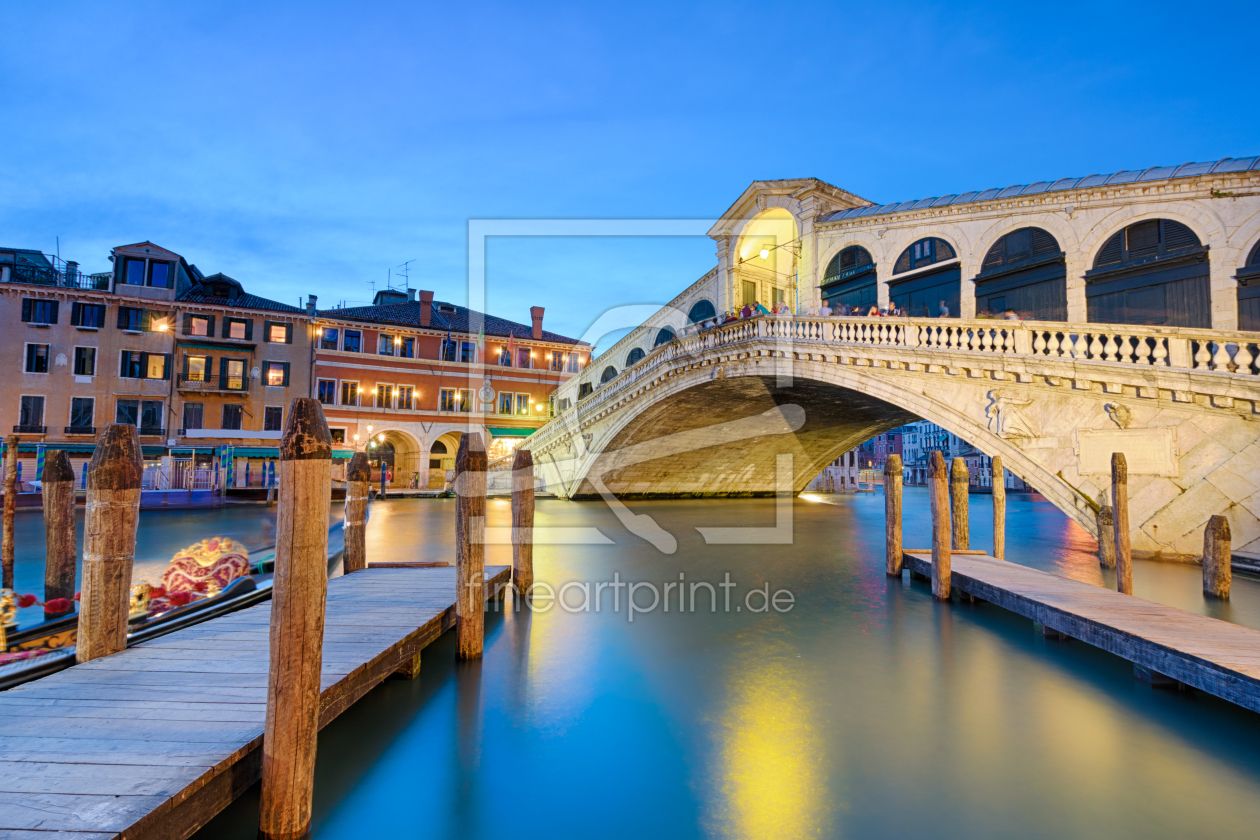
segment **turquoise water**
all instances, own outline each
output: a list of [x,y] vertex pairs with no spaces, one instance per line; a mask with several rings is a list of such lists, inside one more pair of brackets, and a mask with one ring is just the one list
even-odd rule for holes
[[[734,582],[731,611],[710,612],[703,588],[696,612],[617,610],[488,613],[486,655],[479,663],[456,663],[450,633],[426,650],[422,674],[416,681],[387,681],[320,733],[313,835],[318,838],[860,838],[1253,838],[1260,823],[1260,718],[1202,694],[1156,691],[1133,679],[1130,664],[1078,642],[1046,642],[1026,621],[990,605],[938,604],[922,584],[887,579],[882,570],[882,495],[795,501],[791,544],[706,545],[695,527],[773,525],[771,500],[651,502],[631,506],[677,536],[678,551],[667,556],[625,531],[605,505],[539,501],[538,526],[598,528],[611,544],[537,546],[537,576],[548,583],[645,582]],[[1057,573],[1102,583],[1090,538],[1048,504],[1015,495],[1009,502],[1008,557]],[[450,559],[453,511],[450,501],[413,500],[376,504],[369,526],[369,556],[378,559]],[[1207,614],[1223,612],[1200,597],[1198,567],[1137,563],[1136,594]],[[197,835],[201,838],[254,838],[257,822],[256,787]],[[1237,578],[1228,618],[1260,627],[1260,585]],[[918,488],[906,489],[906,543],[926,542],[926,499]],[[794,594],[791,611],[752,612],[743,596],[762,585]],[[973,547],[987,547],[988,498],[973,497]],[[508,503],[490,501],[489,525],[507,525]],[[508,561],[504,546],[491,546],[488,563]]]

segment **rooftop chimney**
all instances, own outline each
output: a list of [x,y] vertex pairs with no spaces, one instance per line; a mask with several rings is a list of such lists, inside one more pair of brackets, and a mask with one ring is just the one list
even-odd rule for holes
[[421,305],[420,324],[423,327],[429,327],[431,322],[433,294],[433,291],[420,291],[420,301]]
[[407,298],[409,302],[415,302],[416,298],[416,291],[418,290],[408,288],[407,290]]
[[531,306],[532,330],[532,339],[542,339],[542,325],[544,312],[544,308],[539,306]]
[[312,294],[307,296],[306,305],[306,314],[310,316],[314,316],[316,311],[317,295]]

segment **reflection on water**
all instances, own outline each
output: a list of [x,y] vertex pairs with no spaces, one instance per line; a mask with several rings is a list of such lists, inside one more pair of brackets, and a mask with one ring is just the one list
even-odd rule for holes
[[[924,585],[884,577],[881,495],[796,502],[792,546],[705,546],[694,528],[773,525],[771,500],[651,502],[632,506],[651,515],[679,539],[678,553],[667,557],[624,531],[603,505],[539,501],[538,525],[599,527],[615,545],[536,547],[536,576],[549,583],[669,580],[720,582],[727,572],[737,584],[731,611],[655,612],[627,620],[626,612],[488,613],[485,659],[457,665],[451,633],[426,650],[420,679],[386,682],[320,734],[315,803],[316,838],[703,838],[1071,838],[1252,837],[1260,820],[1260,718],[1202,694],[1155,691],[1132,678],[1130,665],[1081,643],[1046,641],[1024,620],[989,605],[937,604]],[[1012,496],[1008,547],[1012,560],[1095,582],[1105,580],[1093,562],[1093,542],[1050,505]],[[368,529],[371,558],[450,559],[453,504],[417,499],[376,505]],[[1205,613],[1197,567],[1139,563],[1134,577],[1139,594]],[[256,836],[257,787],[197,835],[204,840]],[[736,611],[748,589],[766,584],[794,592],[797,605],[787,614]],[[916,487],[906,492],[906,544],[926,539],[926,499]],[[1260,625],[1256,582],[1238,579],[1232,607],[1234,620]],[[987,546],[987,498],[972,497],[974,545]],[[489,525],[507,525],[510,515],[506,501],[490,501]],[[507,547],[491,546],[489,563],[508,561]]]

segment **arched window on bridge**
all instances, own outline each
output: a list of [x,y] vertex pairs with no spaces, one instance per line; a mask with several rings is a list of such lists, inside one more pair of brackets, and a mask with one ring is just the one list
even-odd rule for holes
[[635,364],[644,358],[646,354],[644,350],[641,348],[636,347],[630,351],[627,357],[625,365],[627,368]]
[[713,303],[706,299],[699,299],[691,308],[688,314],[689,323],[695,324],[715,317],[716,313]]
[[1153,219],[1131,224],[1109,238],[1098,253],[1093,268],[1085,274],[1088,321],[1101,323],[1159,325],[1208,328],[1211,324],[1208,250],[1189,227],[1173,220]]
[[676,336],[674,330],[669,327],[664,327],[658,332],[653,346],[656,347],[674,340]]
[[609,381],[617,376],[617,372],[616,368],[610,365],[604,369],[600,381],[601,385]]
[[842,305],[850,310],[854,306],[860,307],[864,312],[877,302],[876,266],[869,252],[861,246],[851,245],[841,250],[827,265],[820,288],[823,299],[832,309]]
[[1238,284],[1237,294],[1238,316],[1238,330],[1260,331],[1260,242],[1251,251],[1244,267],[1237,272],[1236,277]]
[[1066,273],[1065,256],[1054,237],[1042,228],[1026,227],[1011,232],[1001,237],[987,252],[975,281],[976,312],[999,315],[1011,309],[1027,319],[1061,321],[1066,320]]
[[909,276],[889,282],[889,299],[911,317],[959,317],[961,271],[954,248],[942,238],[928,237],[917,241],[903,251],[894,265],[893,276],[909,273]]

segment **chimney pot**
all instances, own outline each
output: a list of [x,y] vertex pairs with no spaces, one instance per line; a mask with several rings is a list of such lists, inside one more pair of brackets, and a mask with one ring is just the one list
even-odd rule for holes
[[429,327],[431,323],[433,292],[421,290],[419,294],[421,306],[420,323],[421,327]]
[[407,293],[408,301],[413,302],[416,300],[416,291],[418,290],[408,288]]
[[544,307],[538,306],[531,307],[532,329],[532,338],[537,340],[542,338],[542,327],[544,311]]
[[306,305],[306,311],[307,315],[312,316],[316,313],[316,304],[318,299],[317,295],[312,294],[307,296]]

